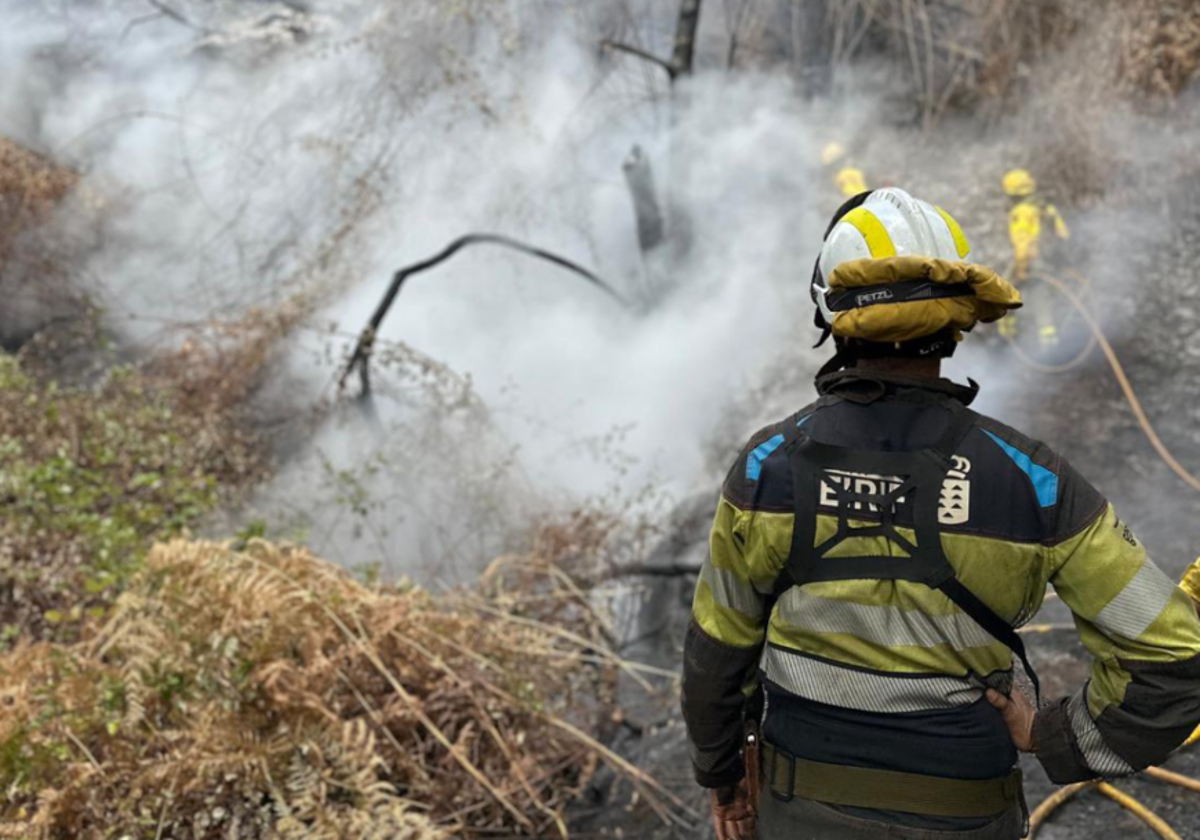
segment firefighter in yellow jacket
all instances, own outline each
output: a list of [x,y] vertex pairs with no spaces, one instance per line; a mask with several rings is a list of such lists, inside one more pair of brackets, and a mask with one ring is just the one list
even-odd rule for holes
[[863,170],[848,162],[848,155],[846,149],[840,143],[830,142],[823,148],[821,158],[823,166],[833,173],[833,182],[840,195],[844,198],[849,198],[867,191],[866,179]]
[[[1014,257],[1012,281],[1019,286],[1027,280],[1034,264],[1039,257],[1044,221],[1051,225],[1055,236],[1062,241],[1070,237],[1069,228],[1055,206],[1042,200],[1037,194],[1037,182],[1030,172],[1023,169],[1013,169],[1003,176],[1002,187],[1012,201],[1009,217],[1009,235]],[[1044,347],[1058,344],[1058,333],[1047,305],[1039,314],[1039,340]],[[1016,318],[1001,323],[1001,333],[1010,336],[1015,334]]]
[[[968,239],[951,215],[898,189],[882,189],[846,201],[828,230],[811,282],[818,323],[837,350],[816,381],[817,401],[754,434],[733,463],[721,492],[685,643],[682,702],[696,780],[711,791],[712,815],[720,840],[925,840],[932,837],[1007,840],[1023,837],[1027,818],[1016,754],[1031,751],[1056,784],[1130,775],[1169,756],[1200,723],[1200,620],[1185,592],[1164,575],[1107,500],[1053,449],[969,408],[978,390],[940,378],[940,365],[976,323],[998,321],[1022,304],[1019,291],[988,268],[972,263]],[[1035,616],[1050,584],[1074,614],[1081,641],[1093,658],[1090,677],[1064,698],[1042,698],[1017,628]],[[761,762],[744,765],[746,728],[761,725]],[[1035,701],[1017,686],[1014,660],[1029,674]]]

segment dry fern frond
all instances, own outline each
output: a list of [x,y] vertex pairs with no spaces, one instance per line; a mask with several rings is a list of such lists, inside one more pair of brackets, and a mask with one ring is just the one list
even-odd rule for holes
[[[43,825],[59,835],[87,838],[154,816],[168,826],[192,825],[195,838],[224,838],[235,821],[241,838],[405,838],[435,840],[449,836],[562,834],[562,812],[602,760],[610,763],[662,809],[678,808],[656,785],[609,753],[592,735],[611,715],[611,693],[618,660],[605,652],[604,624],[549,555],[511,558],[492,569],[480,591],[435,597],[421,590],[370,587],[299,548],[252,542],[240,551],[226,545],[178,540],[152,550],[138,579],[88,639],[72,645],[25,646],[0,656],[0,694],[12,711],[0,720],[0,786],[17,794],[0,807],[0,822]],[[562,551],[561,560],[588,554],[603,529],[582,528],[577,539],[553,532],[534,542],[541,551]],[[59,790],[56,799],[38,799],[38,790]]]

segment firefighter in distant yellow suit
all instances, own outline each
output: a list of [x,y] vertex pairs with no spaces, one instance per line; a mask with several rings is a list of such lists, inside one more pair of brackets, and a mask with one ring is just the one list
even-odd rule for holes
[[[1036,195],[1037,185],[1035,178],[1027,170],[1015,169],[1005,174],[1002,181],[1003,190],[1014,201],[1009,216],[1009,233],[1014,255],[1014,264],[1011,276],[1014,283],[1019,285],[1027,279],[1033,263],[1038,259],[1043,220],[1052,224],[1055,235],[1063,241],[1070,237],[1069,228],[1054,205],[1044,201]],[[1048,319],[1039,326],[1039,340],[1045,346],[1058,345],[1057,327]],[[1017,327],[1017,319],[1013,318],[1001,322],[1001,333],[1010,337],[1014,335]],[[1049,307],[1039,307],[1044,312],[1049,312]]]
[[1186,573],[1180,585],[1183,590],[1191,597],[1199,613],[1200,611],[1200,558],[1189,569]]
[[845,198],[850,198],[869,190],[862,170],[850,164],[847,160],[847,151],[839,142],[829,142],[822,151],[822,163],[827,169],[834,170],[833,181],[840,194]]

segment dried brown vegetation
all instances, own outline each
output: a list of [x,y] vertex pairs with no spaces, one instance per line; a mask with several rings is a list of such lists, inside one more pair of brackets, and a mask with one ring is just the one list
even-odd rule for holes
[[[611,762],[660,807],[669,807],[658,788],[587,735],[603,724],[617,671],[628,667],[606,651],[602,623],[553,557],[536,554],[497,560],[477,588],[438,597],[422,590],[370,587],[302,550],[259,542],[238,546],[178,541],[155,548],[135,583],[118,601],[112,615],[75,645],[24,644],[0,659],[0,790],[0,836],[91,838],[123,834],[169,838],[437,838],[447,836],[566,835],[564,813],[602,760]],[[558,535],[541,546],[584,547]]]
[[1057,88],[1070,97],[1109,98],[1114,91],[1139,104],[1164,103],[1181,91],[1200,71],[1200,8],[1187,0],[1058,0],[1030,3],[1019,0],[830,0],[827,17],[832,61],[836,64],[879,51],[889,56],[908,77],[920,112],[927,126],[955,107],[985,105],[998,112],[1035,93]]
[[0,136],[0,269],[2,269],[12,243],[20,231],[44,217],[78,182],[78,175],[71,170],[57,165],[43,157],[27,150],[9,139]]
[[1118,78],[1123,91],[1130,96],[1147,95],[1161,101],[1179,94],[1200,72],[1200,6],[1190,0],[1142,0],[1123,5],[1124,13]]

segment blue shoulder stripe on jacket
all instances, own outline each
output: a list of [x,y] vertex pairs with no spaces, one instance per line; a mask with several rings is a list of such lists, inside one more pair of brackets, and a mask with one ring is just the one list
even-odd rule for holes
[[1044,508],[1054,506],[1058,500],[1059,477],[1044,466],[1034,463],[1029,455],[1019,450],[988,430],[983,429],[984,433],[990,437],[1029,478],[1034,488],[1040,506]]
[[[784,434],[777,434],[755,447],[748,455],[746,462],[746,479],[750,481],[758,481],[761,476],[763,464],[769,456],[775,452],[784,442]],[[797,427],[802,426],[810,417],[806,416],[797,421]]]

